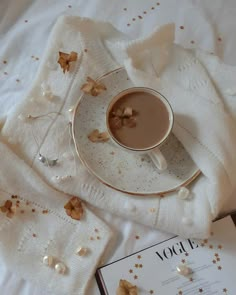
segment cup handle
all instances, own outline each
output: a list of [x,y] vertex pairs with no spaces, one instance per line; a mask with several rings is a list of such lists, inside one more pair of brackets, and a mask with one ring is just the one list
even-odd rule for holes
[[157,168],[161,171],[165,170],[166,168],[167,170],[167,162],[165,158],[161,152],[159,148],[157,148],[153,149],[153,150],[149,152],[149,155],[151,159]]

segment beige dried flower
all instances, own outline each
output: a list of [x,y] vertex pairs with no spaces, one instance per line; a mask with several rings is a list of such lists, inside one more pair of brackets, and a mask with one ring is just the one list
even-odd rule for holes
[[59,57],[58,62],[63,70],[63,73],[66,73],[64,72],[69,71],[70,67],[70,63],[76,61],[77,59],[78,54],[75,52],[73,50],[70,54],[62,52],[59,51]]
[[8,200],[4,203],[4,205],[0,207],[1,211],[1,212],[6,213],[6,215],[8,218],[12,218],[14,215],[16,211],[16,207],[13,207],[12,201]]
[[64,207],[66,210],[66,214],[72,218],[72,219],[79,220],[82,218],[84,212],[82,204],[82,201],[77,197],[73,197],[69,200],[70,201],[66,203]]
[[92,131],[88,136],[88,137],[90,141],[95,143],[100,142],[105,142],[109,140],[109,134],[106,132],[102,132],[100,133],[98,129],[96,129]]
[[83,84],[81,88],[81,90],[85,93],[89,94],[93,96],[98,96],[99,94],[107,89],[104,84],[101,83],[94,80],[90,77],[87,77],[87,83]]
[[119,283],[119,285],[116,292],[116,295],[138,295],[138,291],[137,286],[133,285],[129,282],[127,280],[123,280],[121,279]]

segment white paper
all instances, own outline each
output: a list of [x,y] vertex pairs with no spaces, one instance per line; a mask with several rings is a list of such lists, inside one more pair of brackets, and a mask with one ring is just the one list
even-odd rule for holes
[[[118,286],[120,279],[124,279],[137,286],[139,295],[150,294],[160,294],[171,295],[175,294],[182,295],[202,294],[206,295],[221,294],[236,294],[236,278],[235,274],[236,262],[236,231],[232,218],[228,217],[215,222],[210,238],[205,240],[185,240],[178,237],[174,237],[151,247],[138,252],[101,268],[98,271],[105,287],[107,294],[114,295]],[[193,271],[187,276],[178,275],[176,268],[179,265],[185,265]]]

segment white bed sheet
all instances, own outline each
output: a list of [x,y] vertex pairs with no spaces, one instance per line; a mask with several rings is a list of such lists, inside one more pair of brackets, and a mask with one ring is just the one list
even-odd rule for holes
[[[203,1],[197,0],[134,0],[125,0],[121,1],[111,0],[22,0],[0,0],[0,120],[2,121],[18,102],[23,99],[33,80],[37,70],[52,27],[59,15],[70,14],[84,16],[109,21],[120,30],[127,33],[133,38],[141,36],[151,32],[156,25],[171,22],[176,23],[176,42],[189,48],[198,47],[217,54],[227,63],[236,65],[236,36],[235,32],[236,26],[235,18],[236,12],[236,0],[207,0]],[[145,247],[154,244],[169,235],[113,216],[96,208],[96,213],[103,219],[117,232],[117,236],[104,259],[107,263]],[[0,265],[0,295],[45,295],[46,292],[9,272],[6,265]],[[92,295],[99,294],[94,278],[88,293]],[[236,195],[224,210],[229,211],[236,209]]]

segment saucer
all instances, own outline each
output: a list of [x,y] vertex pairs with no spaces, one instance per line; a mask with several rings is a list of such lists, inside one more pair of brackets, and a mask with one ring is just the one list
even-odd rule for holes
[[97,129],[101,132],[106,131],[106,111],[109,104],[114,96],[123,90],[134,86],[132,82],[130,81],[124,68],[120,68],[105,75],[97,80],[101,82],[106,86],[107,90],[95,97],[88,94],[83,94],[80,99],[74,112],[72,128],[73,137],[77,153],[80,159],[87,169],[103,183],[119,191],[136,195],[162,195],[177,190],[180,186],[185,186],[192,182],[200,173],[198,168],[180,142],[172,133],[167,141],[161,146],[161,150],[167,161],[169,167],[164,171],[159,171],[154,165],[148,155],[139,155],[125,151],[114,145],[111,141],[94,143],[89,140],[88,136],[93,130]]

